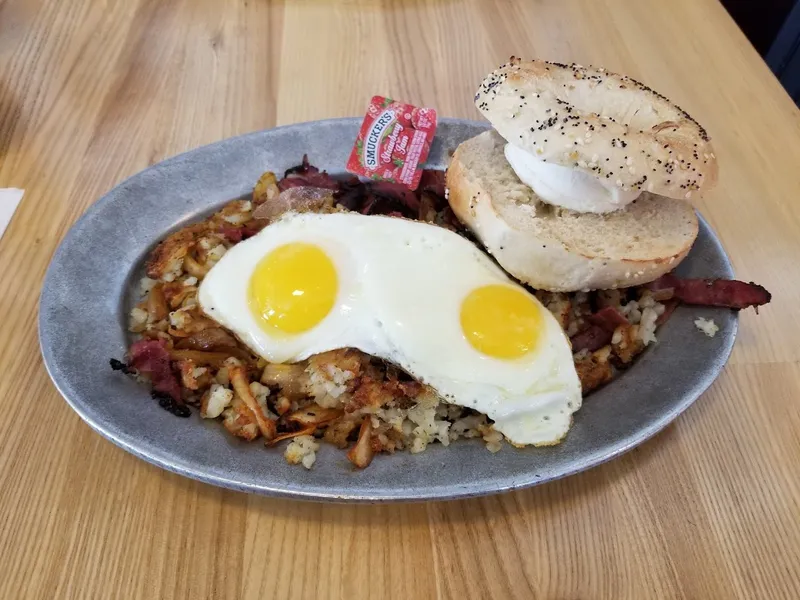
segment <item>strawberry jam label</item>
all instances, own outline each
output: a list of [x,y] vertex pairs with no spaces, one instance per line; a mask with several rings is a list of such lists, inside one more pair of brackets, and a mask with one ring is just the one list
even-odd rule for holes
[[434,109],[416,107],[376,95],[371,101],[346,167],[349,172],[367,177],[373,180],[400,183],[413,190],[418,186],[422,171],[422,166],[428,155],[436,127],[436,113]]

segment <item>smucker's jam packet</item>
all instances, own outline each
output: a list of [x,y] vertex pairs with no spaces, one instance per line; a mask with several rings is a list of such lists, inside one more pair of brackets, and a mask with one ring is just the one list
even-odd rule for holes
[[422,174],[422,165],[427,158],[437,123],[436,110],[429,108],[421,108],[406,104],[381,96],[374,96],[371,101],[346,167],[349,172],[367,177],[373,180],[399,183],[413,190],[417,188]]

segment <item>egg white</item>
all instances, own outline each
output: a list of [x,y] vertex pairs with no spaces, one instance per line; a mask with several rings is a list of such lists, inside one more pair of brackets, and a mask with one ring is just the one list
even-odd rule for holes
[[[370,353],[382,346],[371,339],[372,327],[365,320],[369,313],[365,306],[363,293],[364,265],[360,265],[346,241],[335,235],[322,231],[312,223],[296,219],[286,218],[268,227],[257,235],[232,247],[203,279],[198,294],[199,303],[207,315],[236,334],[242,342],[267,361],[275,363],[299,362],[312,355],[347,346],[361,348]],[[274,336],[263,330],[249,308],[248,289],[251,275],[262,258],[278,247],[296,241],[312,243],[320,247],[332,261],[337,273],[338,291],[335,303],[329,314],[318,324],[308,331],[293,335]]]
[[[581,390],[568,340],[555,318],[531,295],[541,310],[543,326],[536,349],[515,360],[494,359],[479,352],[466,340],[460,325],[460,306],[465,297],[477,287],[496,283],[520,287],[469,241],[448,230],[429,224],[389,217],[336,213],[332,214],[288,214],[253,237],[234,246],[207,275],[200,286],[199,301],[206,314],[237,334],[244,343],[269,362],[296,362],[329,349],[352,347],[399,365],[418,380],[431,386],[448,402],[475,409],[493,419],[496,428],[513,443],[543,445],[558,443],[570,428],[572,413],[581,406]],[[317,326],[301,334],[277,337],[264,331],[249,310],[247,292],[250,276],[258,262],[273,249],[289,242],[314,243],[324,250],[336,266],[339,288],[334,308]]]

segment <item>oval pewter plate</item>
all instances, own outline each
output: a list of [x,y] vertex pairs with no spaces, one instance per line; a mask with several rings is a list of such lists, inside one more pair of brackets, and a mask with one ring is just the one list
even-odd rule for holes
[[[190,419],[175,418],[151,399],[147,388],[109,369],[109,358],[123,358],[129,339],[124,326],[146,255],[169,231],[203,217],[231,199],[247,196],[264,170],[282,173],[308,153],[311,163],[334,174],[342,173],[361,119],[349,118],[291,125],[232,138],[168,159],[124,181],[94,204],[71,229],[53,257],[45,279],[40,302],[39,335],[46,367],[57,388],[76,412],[96,431],[136,456],[171,471],[215,485],[267,495],[329,501],[374,501],[452,499],[500,492],[530,486],[576,473],[615,457],[648,439],[682,413],[716,378],[730,354],[737,329],[737,316],[727,309],[680,307],[657,333],[659,342],[649,348],[629,371],[587,399],[565,441],[556,447],[516,449],[508,445],[493,455],[479,441],[459,441],[446,448],[436,443],[421,455],[404,452],[376,457],[369,469],[354,471],[341,450],[323,444],[313,470],[286,464],[280,449],[265,449],[261,442],[248,444],[230,436],[218,422],[202,420],[195,410]],[[681,276],[732,277],[731,266],[716,236],[701,218],[700,235],[688,258],[679,267]],[[445,169],[449,153],[462,141],[488,128],[484,123],[445,119],[440,122],[427,167]],[[721,330],[713,339],[701,334],[692,323],[697,316],[715,319]]]

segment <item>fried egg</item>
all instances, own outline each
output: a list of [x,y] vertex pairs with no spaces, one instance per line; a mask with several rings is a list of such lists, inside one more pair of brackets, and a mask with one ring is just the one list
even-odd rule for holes
[[510,442],[520,445],[546,445],[558,443],[570,427],[573,412],[581,406],[581,389],[568,340],[555,318],[532,294],[510,279],[494,262],[469,241],[444,228],[425,223],[384,216],[367,216],[354,213],[314,214],[290,213],[229,250],[204,278],[199,291],[199,302],[205,313],[237,335],[251,349],[270,363],[298,362],[315,354],[349,346],[398,365],[419,381],[433,387],[445,401],[485,413]]

